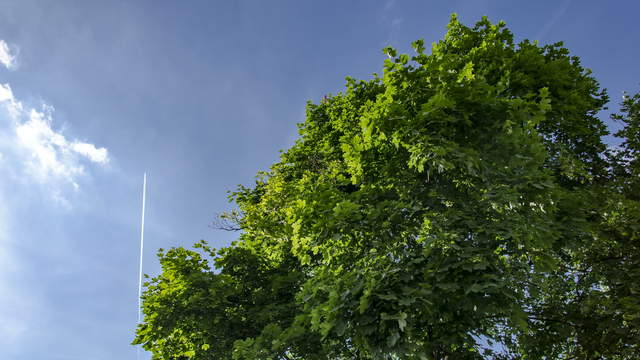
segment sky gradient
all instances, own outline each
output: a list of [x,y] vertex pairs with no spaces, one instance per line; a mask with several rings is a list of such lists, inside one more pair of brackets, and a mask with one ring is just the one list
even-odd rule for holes
[[209,228],[214,213],[230,209],[226,194],[238,184],[251,184],[258,170],[266,170],[297,137],[296,123],[303,122],[305,103],[342,90],[345,76],[366,79],[382,69],[382,47],[390,45],[410,54],[410,42],[423,37],[428,44],[442,38],[451,13],[456,12],[463,23],[470,25],[486,14],[492,21],[504,20],[519,41],[526,38],[546,43],[563,40],[573,55],[578,55],[612,97],[611,110],[616,110],[623,91],[640,91],[640,32],[637,22],[640,3],[636,1],[336,1],[61,1],[7,0],[0,2],[0,360],[88,360],[135,359],[137,350],[130,345],[137,319],[138,268],[142,175],[148,172],[144,272],[154,274],[160,269],[154,254],[159,247],[188,246],[203,238],[216,248],[228,244],[236,235]]

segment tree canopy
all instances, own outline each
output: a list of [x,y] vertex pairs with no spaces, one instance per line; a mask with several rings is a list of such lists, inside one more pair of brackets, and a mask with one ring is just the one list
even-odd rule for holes
[[640,325],[640,95],[625,97],[621,113],[613,117],[622,123],[619,146],[609,148],[603,141],[608,129],[598,115],[609,99],[589,70],[560,43],[542,46],[527,40],[517,43],[503,22],[495,24],[484,18],[471,28],[452,17],[446,35],[427,52],[423,40],[413,42],[413,57],[388,47],[382,75],[366,81],[347,78],[345,91],[308,104],[298,141],[267,171],[259,174],[253,186],[240,186],[231,196],[238,209],[224,216],[240,229],[238,241],[217,251],[201,241],[194,249],[176,248],[158,252],[163,271],[147,283],[143,299],[144,322],[138,327],[135,342],[153,353],[154,359],[592,359],[631,359],[639,353]]

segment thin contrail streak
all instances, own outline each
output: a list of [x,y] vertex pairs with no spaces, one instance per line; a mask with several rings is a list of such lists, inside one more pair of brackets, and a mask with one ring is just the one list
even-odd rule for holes
[[538,33],[534,39],[542,42],[547,35],[568,9],[573,0],[565,0],[560,6],[554,13],[550,20],[546,23],[545,23],[543,27]]
[[[147,179],[146,172],[144,173],[143,184],[142,207],[141,227],[140,242],[140,249],[139,272],[139,276],[138,299],[138,325],[141,321],[141,302],[142,280],[143,257],[144,241],[144,227],[145,215],[146,193],[146,185]],[[140,359],[140,349],[138,346],[137,353],[137,358]]]
[[140,251],[139,274],[138,309],[138,324],[141,320],[141,301],[142,279],[143,252],[144,244],[144,228],[145,214],[146,192],[146,173],[144,174],[143,185],[142,208],[141,226],[140,245]]

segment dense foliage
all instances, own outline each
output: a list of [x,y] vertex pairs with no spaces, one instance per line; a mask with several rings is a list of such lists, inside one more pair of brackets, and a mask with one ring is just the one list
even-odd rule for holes
[[232,196],[239,209],[227,215],[241,230],[237,243],[217,251],[200,242],[194,251],[176,247],[159,253],[163,273],[149,281],[143,297],[144,323],[139,326],[135,341],[160,359],[588,359],[632,359],[640,352],[640,180],[640,95],[626,97],[619,116],[621,146],[609,149],[603,142],[607,127],[596,115],[609,100],[589,71],[560,44],[541,46],[526,40],[517,44],[503,23],[492,24],[485,18],[470,29],[453,17],[445,37],[426,54],[423,41],[416,41],[412,58],[387,47],[383,75],[365,82],[348,78],[345,92],[309,104],[298,142],[250,187],[240,187]]

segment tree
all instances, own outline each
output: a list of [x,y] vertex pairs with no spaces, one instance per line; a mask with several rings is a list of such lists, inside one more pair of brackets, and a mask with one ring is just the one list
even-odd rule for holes
[[253,187],[240,186],[231,196],[239,208],[225,220],[234,219],[241,232],[235,244],[217,251],[200,242],[194,250],[175,248],[159,254],[163,272],[148,283],[143,297],[144,323],[139,326],[134,344],[141,344],[158,359],[492,359],[582,358],[631,359],[638,350],[640,318],[640,253],[638,247],[640,208],[638,173],[640,96],[628,97],[616,118],[624,123],[621,147],[609,150],[602,140],[607,128],[597,116],[609,99],[593,77],[560,43],[542,46],[526,40],[517,44],[503,22],[494,25],[484,18],[472,28],[463,25],[453,15],[444,39],[434,44],[429,55],[422,40],[412,43],[417,55],[410,57],[387,47],[383,75],[364,82],[349,78],[344,92],[307,105],[306,121],[300,125],[300,138],[268,172],[260,173]]

